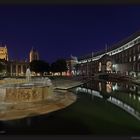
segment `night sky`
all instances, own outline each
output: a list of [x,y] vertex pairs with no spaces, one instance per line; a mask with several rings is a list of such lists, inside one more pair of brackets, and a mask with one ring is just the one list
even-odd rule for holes
[[16,59],[21,60],[29,58],[29,52],[32,47],[36,48],[39,51],[40,59],[45,60],[50,63],[54,61],[58,58],[69,58],[71,54],[78,57],[94,52],[105,49],[105,44],[110,46],[127,37],[136,31],[140,30],[140,6],[130,5],[89,5],[91,6],[85,5],[78,6],[70,5],[9,5],[0,5],[0,42],[7,45],[9,53],[9,59]]

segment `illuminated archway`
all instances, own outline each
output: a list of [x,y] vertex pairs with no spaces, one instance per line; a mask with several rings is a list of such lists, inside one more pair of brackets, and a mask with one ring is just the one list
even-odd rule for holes
[[110,60],[106,62],[106,71],[110,73],[112,72],[112,62]]

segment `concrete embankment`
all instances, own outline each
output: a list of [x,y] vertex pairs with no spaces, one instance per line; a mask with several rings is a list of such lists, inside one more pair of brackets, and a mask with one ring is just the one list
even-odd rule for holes
[[64,79],[61,79],[57,80],[52,80],[53,86],[54,84],[54,89],[58,89],[65,90],[78,86],[79,86],[85,83],[86,82],[75,80],[68,80]]

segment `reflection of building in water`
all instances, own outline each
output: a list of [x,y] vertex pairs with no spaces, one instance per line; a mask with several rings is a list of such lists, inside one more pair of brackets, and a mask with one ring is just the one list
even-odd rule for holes
[[111,98],[107,99],[108,101],[116,105],[124,110],[139,120],[140,120],[140,113],[137,111],[132,107],[122,101],[117,99],[118,98],[110,97]]
[[89,88],[99,91],[108,92],[106,93],[110,93],[114,90],[112,89],[113,87],[112,82],[107,82],[109,81],[105,82],[102,81],[98,82],[94,82],[96,81],[92,82],[91,82],[87,84],[87,88]]
[[133,116],[137,119],[140,120],[140,109],[138,104],[140,104],[140,96],[133,94],[119,93],[121,94],[109,94],[109,97],[106,98],[106,96],[104,96],[104,94],[92,88],[92,89],[84,87],[77,87],[76,90],[77,95],[78,93],[79,92],[84,93],[92,95],[92,100],[93,98],[93,96],[100,97],[98,98],[103,98],[109,102],[119,107],[127,112]]
[[101,82],[99,82],[99,91],[102,91]]
[[76,92],[82,92],[90,94],[93,96],[96,96],[100,98],[102,98],[104,97],[100,94],[101,93],[97,91],[92,89],[89,89],[81,87],[77,87],[76,90]]
[[112,91],[112,83],[111,82],[107,82],[106,85],[106,91],[107,93],[111,93]]
[[140,94],[140,86],[135,85],[131,85],[127,83],[118,83],[106,81],[107,82],[103,81],[95,81],[93,82],[88,83],[87,82],[86,87],[92,89],[99,91],[103,91],[105,94],[105,92],[108,93],[114,92],[118,92],[123,91],[121,92],[127,93],[131,91],[132,93],[136,94]]

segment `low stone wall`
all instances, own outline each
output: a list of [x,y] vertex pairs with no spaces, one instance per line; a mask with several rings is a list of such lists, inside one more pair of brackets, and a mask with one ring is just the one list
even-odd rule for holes
[[24,86],[26,87],[20,86],[25,83],[26,83],[26,79],[7,79],[3,80],[0,80],[1,87],[0,88],[0,102],[10,103],[14,103],[15,105],[15,103],[28,102],[35,102],[44,100],[48,98],[48,96],[52,95],[53,91],[52,86],[41,85],[41,84],[38,86],[34,85],[36,86]]
[[4,97],[0,99],[0,101],[6,102],[9,103],[14,103],[29,102],[34,102],[41,101],[47,99],[47,98],[51,93],[52,95],[52,92],[51,87],[34,87],[32,88],[7,88],[4,94],[3,95]]
[[[33,83],[27,83],[26,79],[7,79],[3,80],[0,80],[0,120],[3,121],[17,119],[34,116],[49,113],[57,110],[62,109],[68,106],[74,102],[76,101],[77,97],[72,93],[65,90],[65,92],[54,90],[54,88],[50,83],[50,86],[47,86],[47,81],[43,80],[44,79],[34,81]],[[70,83],[73,84],[73,81],[67,81],[68,86]],[[65,86],[67,86],[63,84],[65,83],[59,81],[59,85],[60,83]]]
[[67,107],[76,101],[77,97],[77,96],[70,92],[65,92],[55,91],[52,98],[47,98],[46,100],[38,102],[23,103],[13,104],[4,104],[0,103],[0,121],[6,121],[11,120],[24,118],[29,117],[40,115],[46,114],[51,112],[66,108]]

